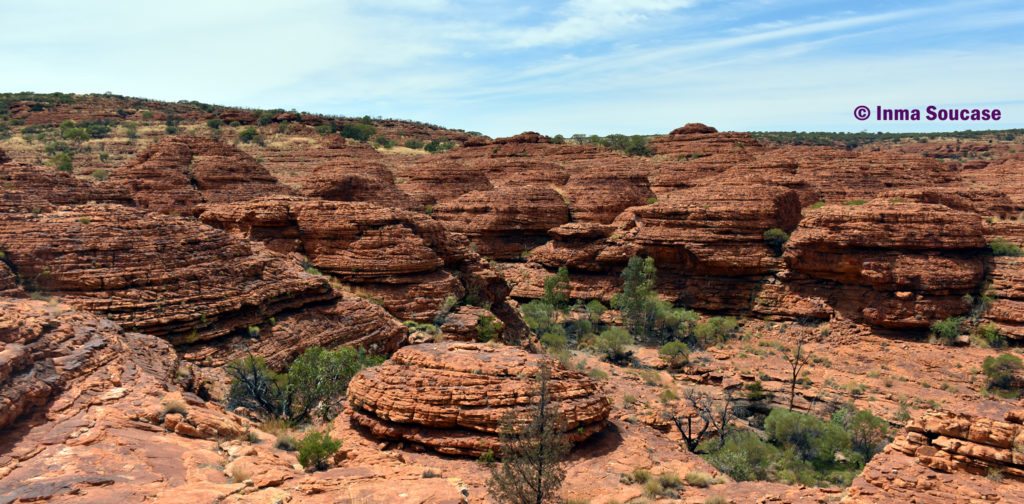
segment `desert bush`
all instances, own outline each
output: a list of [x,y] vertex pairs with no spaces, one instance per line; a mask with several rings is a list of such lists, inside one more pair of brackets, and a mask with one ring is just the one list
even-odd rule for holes
[[183,416],[187,416],[188,412],[186,404],[179,400],[169,400],[162,403],[161,413],[165,416],[168,414],[178,414]]
[[699,347],[706,347],[725,342],[734,335],[738,327],[738,320],[734,317],[723,317],[717,316],[711,318],[706,321],[698,323],[693,329],[693,336]]
[[298,452],[298,459],[301,465],[308,470],[318,471],[327,469],[330,457],[334,455],[341,446],[342,442],[333,438],[327,433],[314,430],[308,433],[297,443],[296,448]]
[[1024,256],[1024,251],[1021,247],[1002,238],[996,238],[989,243],[989,247],[994,256],[1004,256],[1017,257]]
[[258,144],[262,143],[259,140],[260,137],[258,132],[255,127],[250,126],[241,130],[238,134],[238,138],[240,142],[245,143],[251,143],[255,141]]
[[987,378],[988,387],[999,389],[1006,391],[1012,391],[1016,380],[1016,374],[1022,367],[1022,360],[1018,357],[1008,353],[1004,353],[995,357],[989,356],[983,361],[982,370]]
[[390,149],[394,147],[395,143],[391,140],[383,135],[380,135],[375,138],[375,143],[381,147],[386,149]]
[[105,169],[95,169],[90,175],[96,180],[101,181],[106,181],[109,177],[109,171]]
[[954,344],[961,333],[963,322],[962,317],[950,317],[943,320],[934,322],[931,326],[930,332],[936,341],[942,344],[949,345]]
[[549,331],[555,325],[552,320],[555,310],[553,306],[541,300],[533,300],[520,306],[524,320],[531,329],[538,334],[542,334]]
[[677,341],[670,341],[662,346],[659,350],[659,355],[671,368],[676,369],[680,368],[688,363],[689,351],[689,347],[684,343]]
[[69,173],[73,171],[72,156],[69,152],[57,152],[50,160],[55,168],[60,171]]
[[211,129],[216,130],[220,128],[224,124],[223,120],[217,118],[213,118],[206,121],[206,125]]
[[618,364],[625,364],[632,356],[632,352],[626,348],[634,342],[633,337],[624,329],[620,327],[612,327],[600,333],[595,340],[595,350],[604,355],[610,362]]
[[436,153],[448,151],[454,147],[454,143],[446,140],[441,141],[437,140],[432,140],[423,146],[424,150],[431,153]]
[[486,315],[478,318],[477,329],[477,340],[481,342],[487,342],[495,339],[498,335],[502,328],[502,324],[496,321],[495,317]]
[[230,363],[226,369],[232,380],[228,396],[228,404],[231,408],[242,406],[271,418],[280,418],[294,423],[308,420],[315,416],[327,421],[337,414],[342,408],[349,381],[360,370],[380,363],[383,359],[349,347],[342,347],[332,351],[317,347],[310,347],[293,362],[287,372],[277,373],[270,369],[262,358],[252,356]]
[[782,256],[783,248],[789,238],[789,234],[779,228],[771,228],[763,233],[763,238],[765,242],[774,252],[776,256]]
[[684,478],[688,485],[703,488],[710,487],[716,480],[708,473],[700,471],[693,471],[686,474]]
[[1007,345],[1006,338],[995,324],[989,323],[977,325],[972,334],[972,342],[977,346],[988,348],[1001,348]]
[[340,128],[339,132],[342,137],[353,139],[362,142],[369,140],[373,136],[376,131],[375,127],[371,125],[362,123],[349,123],[351,124],[346,124]]
[[405,141],[404,146],[411,149],[423,149],[424,145],[426,145],[422,141],[414,139],[410,139]]
[[567,349],[568,341],[564,328],[559,325],[553,325],[549,330],[540,336],[540,340],[544,347],[550,350],[558,351]]

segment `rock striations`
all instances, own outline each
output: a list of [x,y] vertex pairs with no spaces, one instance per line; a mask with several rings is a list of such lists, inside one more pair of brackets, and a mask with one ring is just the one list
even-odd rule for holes
[[477,456],[489,450],[499,451],[498,434],[507,415],[519,422],[530,421],[524,415],[536,400],[538,390],[535,377],[543,364],[551,369],[549,388],[553,403],[558,405],[566,433],[574,441],[581,441],[602,429],[610,411],[610,402],[600,391],[596,383],[581,373],[564,369],[554,359],[506,346],[475,343],[447,342],[409,346],[398,351],[383,365],[361,371],[352,381],[349,388],[352,421],[378,437],[417,443],[446,454]]

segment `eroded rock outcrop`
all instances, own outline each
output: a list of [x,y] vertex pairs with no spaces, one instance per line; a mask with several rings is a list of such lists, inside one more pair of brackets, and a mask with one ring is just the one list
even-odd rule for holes
[[382,207],[367,203],[314,200],[292,197],[275,197],[239,204],[209,205],[203,207],[202,221],[247,239],[266,241],[269,247],[280,252],[302,254],[318,269],[339,279],[363,296],[381,303],[389,312],[404,320],[434,321],[447,297],[489,304],[506,325],[515,328],[514,334],[523,332],[523,323],[514,310],[504,305],[509,289],[505,281],[471,250],[464,238],[446,231],[439,223],[420,213]]
[[214,140],[200,137],[183,136],[165,138],[138,154],[132,163],[113,171],[111,181],[123,185],[133,196],[138,206],[167,214],[191,215],[196,205],[205,202],[243,201],[264,195],[289,193],[288,189],[280,184],[256,159],[235,148]]
[[5,261],[26,289],[57,296],[77,308],[103,314],[127,328],[169,338],[174,343],[193,342],[222,336],[240,327],[261,323],[282,310],[334,297],[325,278],[305,273],[302,269],[265,249],[262,245],[239,240],[222,231],[189,220],[111,204],[88,204],[84,205],[53,207],[37,212],[30,208],[5,214],[0,221],[0,249],[5,252]]
[[[819,280],[829,281],[842,286],[833,304],[853,319],[861,319],[873,325],[890,328],[927,328],[933,321],[964,313],[972,307],[963,295],[974,291],[983,279],[985,242],[980,218],[976,214],[953,210],[946,206],[889,199],[858,205],[833,205],[810,211],[786,245],[785,257],[791,271]],[[793,278],[795,286],[800,278]]]
[[506,414],[514,415],[519,423],[530,421],[524,416],[539,391],[533,378],[543,363],[551,367],[549,389],[553,403],[557,405],[569,438],[578,443],[602,429],[610,411],[610,401],[600,393],[597,384],[581,373],[564,369],[553,359],[512,347],[490,344],[448,342],[409,346],[398,351],[383,365],[361,371],[350,383],[349,394],[352,421],[364,427],[376,437],[417,443],[446,454],[477,456],[489,450],[499,451],[498,434]]
[[1019,411],[1009,413],[1005,421],[941,411],[929,411],[907,423],[907,433],[898,437],[880,454],[871,461],[849,491],[851,502],[911,501],[926,498],[939,502],[966,502],[981,501],[1016,502],[1024,499],[1024,456],[1018,450],[1024,443],[1024,415]]
[[485,257],[500,259],[518,258],[526,251],[546,241],[548,230],[569,222],[568,205],[561,195],[552,189],[538,186],[517,187],[505,186],[491,191],[474,191],[437,206],[432,216],[444,225],[446,229],[464,234],[474,243],[478,252]]
[[52,204],[81,204],[89,202],[105,202],[127,204],[132,204],[133,200],[124,188],[111,184],[99,185],[79,179],[69,173],[56,170],[52,167],[36,166],[18,163],[5,163],[0,160],[0,186],[5,191],[17,190],[31,194]]

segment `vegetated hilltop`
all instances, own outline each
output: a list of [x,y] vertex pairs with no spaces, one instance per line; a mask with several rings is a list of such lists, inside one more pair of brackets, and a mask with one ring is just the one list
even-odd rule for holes
[[537,473],[545,493],[580,502],[753,502],[1024,500],[1024,413],[1017,398],[1024,381],[1018,346],[1024,335],[1024,138],[1016,131],[923,135],[726,133],[694,122],[663,135],[547,137],[533,132],[497,139],[413,122],[150,101],[109,95],[22,94],[2,95],[0,110],[0,473],[0,502],[94,500],[488,502],[523,489],[515,471],[551,462]]

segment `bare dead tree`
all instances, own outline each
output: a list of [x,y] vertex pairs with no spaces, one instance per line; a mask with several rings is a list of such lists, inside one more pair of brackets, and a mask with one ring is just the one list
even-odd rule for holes
[[793,410],[795,398],[795,389],[799,375],[802,370],[808,363],[810,359],[810,354],[804,351],[803,347],[804,341],[802,337],[797,342],[796,347],[790,352],[785,353],[783,356],[790,366],[791,371],[790,388],[790,392],[789,411]]
[[[673,415],[672,419],[689,451],[695,452],[700,444],[708,434],[709,430],[714,428],[719,439],[719,446],[723,445],[732,413],[733,407],[732,391],[725,391],[721,406],[716,407],[715,402],[708,393],[687,389],[683,395],[692,410],[686,415]],[[694,425],[695,420],[699,420],[698,426]]]

